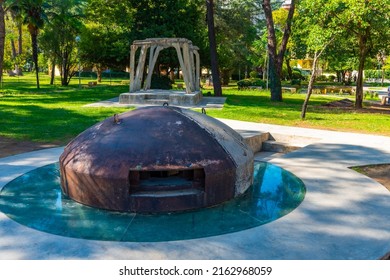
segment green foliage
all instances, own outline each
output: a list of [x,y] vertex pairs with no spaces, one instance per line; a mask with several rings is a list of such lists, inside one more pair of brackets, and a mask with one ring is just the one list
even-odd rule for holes
[[385,79],[390,79],[390,69],[388,70],[365,70],[364,72],[365,78],[372,79],[381,79],[384,74],[384,76]]
[[257,79],[259,75],[257,71],[251,71],[249,74],[250,78],[255,79],[256,77]]
[[301,79],[292,79],[291,81],[291,85],[296,85],[300,86],[301,84]]
[[79,43],[80,53],[80,57],[84,65],[88,67],[95,66],[100,72],[107,68],[124,68],[128,63],[129,51],[131,42],[134,38],[131,35],[134,24],[134,11],[132,7],[128,2],[115,0],[111,1],[99,0],[89,0],[85,10],[85,15],[84,24],[79,35],[81,39]]
[[76,49],[77,45],[76,38],[79,34],[82,25],[83,11],[83,1],[79,0],[52,0],[50,7],[47,11],[49,20],[45,26],[39,40],[41,49],[45,52],[47,58],[49,58],[51,63],[56,62],[61,70],[61,77],[62,85],[67,86],[69,83],[71,78],[75,75],[78,61],[77,53]]
[[262,79],[256,78],[252,78],[248,79],[244,79],[237,82],[238,89],[244,89],[252,87],[257,87],[264,88],[266,87],[266,83]]
[[214,1],[216,6],[215,11],[215,24],[218,53],[218,62],[220,66],[220,69],[228,69],[236,73],[246,67],[251,68],[250,56],[252,53],[250,48],[257,36],[257,32],[255,22],[258,11],[256,7],[256,0],[230,0],[228,1]]
[[305,80],[305,76],[303,76],[302,72],[300,70],[296,69],[295,68],[292,72],[292,80],[300,81],[303,80],[301,81]]
[[321,75],[317,77],[316,80],[317,81],[327,81],[328,79],[329,78],[325,75]]

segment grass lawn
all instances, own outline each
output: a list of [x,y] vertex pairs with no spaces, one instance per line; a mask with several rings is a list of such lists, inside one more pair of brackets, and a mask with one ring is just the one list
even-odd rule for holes
[[[69,87],[51,86],[50,87],[47,76],[41,75],[41,89],[37,90],[34,83],[35,81],[32,75],[25,75],[28,77],[22,77],[18,79],[17,77],[5,77],[3,87],[0,91],[0,136],[10,137],[15,139],[64,144],[88,127],[114,114],[128,110],[124,108],[94,108],[82,107],[83,105],[116,97],[121,93],[128,91],[128,86],[124,85],[101,85],[89,88],[79,88],[77,78]],[[86,85],[87,80],[83,81]]]
[[367,109],[359,110],[340,108],[334,108],[323,106],[325,104],[337,100],[347,98],[354,100],[354,96],[342,96],[312,95],[309,104],[305,120],[300,119],[301,108],[306,94],[297,94],[283,93],[283,102],[270,102],[270,93],[266,91],[239,91],[236,89],[230,88],[224,90],[224,95],[228,97],[223,110],[207,110],[208,114],[215,117],[283,125],[332,130],[377,134],[390,136],[390,116],[389,111],[379,111],[375,113]]
[[[75,136],[90,126],[114,114],[129,110],[125,108],[93,108],[83,107],[83,105],[98,101],[116,97],[121,93],[128,91],[128,85],[123,85],[121,80],[105,81],[103,85],[89,88],[78,88],[78,78],[73,79],[71,85],[67,87],[60,87],[58,80],[54,86],[48,84],[48,76],[41,74],[41,90],[36,90],[34,75],[28,74],[22,77],[4,77],[4,82],[0,91],[0,136],[17,139],[53,143],[61,145],[66,143]],[[283,94],[284,101],[275,103],[270,101],[269,92],[252,90],[244,91],[239,91],[235,88],[226,88],[223,93],[227,98],[224,109],[208,109],[207,114],[216,117],[256,122],[344,131],[349,131],[378,134],[390,136],[390,114],[373,113],[348,109],[337,109],[321,106],[324,104],[344,97],[317,95],[312,96],[305,121],[300,120],[300,112],[305,94]],[[90,79],[82,79],[82,84],[86,84]]]

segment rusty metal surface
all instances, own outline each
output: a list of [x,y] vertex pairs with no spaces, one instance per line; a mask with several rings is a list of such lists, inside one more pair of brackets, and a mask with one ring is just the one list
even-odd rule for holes
[[[81,203],[91,206],[110,210],[144,212],[179,211],[215,205],[235,197],[235,183],[236,167],[230,156],[212,135],[199,124],[184,115],[181,108],[167,107],[145,107],[110,118],[93,126],[82,133],[68,144],[60,158],[61,183],[63,192],[71,198]],[[142,180],[143,184],[155,184],[156,188],[137,188],[140,183],[132,177],[139,176],[137,172],[155,172],[155,171],[178,174],[163,180],[178,181],[177,185],[170,183],[165,186],[159,186],[158,179],[152,179],[158,183]],[[187,184],[184,180],[194,180]],[[188,172],[192,177],[188,179]],[[193,170],[202,170],[199,176],[199,171]]]

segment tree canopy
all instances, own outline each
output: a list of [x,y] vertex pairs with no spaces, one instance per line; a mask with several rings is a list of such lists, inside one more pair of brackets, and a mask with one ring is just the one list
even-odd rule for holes
[[[60,70],[63,85],[67,85],[70,78],[76,73],[78,61],[86,68],[93,68],[99,73],[107,69],[125,70],[129,63],[129,47],[134,40],[155,37],[184,37],[191,40],[200,48],[201,65],[209,69],[211,65],[210,50],[212,40],[208,37],[207,16],[207,3],[214,3],[215,50],[218,57],[218,68],[214,72],[221,72],[222,82],[227,85],[232,74],[242,71],[247,75],[250,71],[265,72],[265,62],[269,61],[271,100],[282,101],[281,80],[287,77],[293,78],[290,63],[292,59],[314,58],[321,53],[318,62],[337,74],[339,82],[343,81],[347,71],[357,70],[355,107],[361,108],[363,97],[363,70],[369,68],[384,67],[389,55],[390,29],[390,6],[387,0],[311,0],[289,1],[289,5],[282,5],[283,1],[263,0],[221,0],[215,1],[193,0],[141,0],[137,1],[103,0],[2,0],[0,4],[0,69],[14,67],[15,72],[27,62],[34,67],[37,77],[37,87],[39,87],[39,79],[38,54],[51,63],[50,69],[56,67]],[[171,73],[178,73],[179,64],[174,50],[167,49],[160,53],[156,74],[162,67]],[[31,35],[29,39],[24,38],[24,33]],[[334,44],[327,44],[331,39]],[[288,70],[286,75],[284,66]],[[81,39],[76,42],[76,37]]]

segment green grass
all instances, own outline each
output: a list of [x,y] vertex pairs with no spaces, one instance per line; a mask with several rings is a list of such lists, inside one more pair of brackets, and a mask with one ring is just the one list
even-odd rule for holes
[[208,109],[207,113],[213,117],[223,118],[282,125],[343,131],[378,134],[390,136],[389,114],[372,113],[368,113],[364,110],[358,111],[351,109],[340,109],[321,106],[327,103],[336,100],[347,98],[353,99],[353,97],[343,96],[312,95],[309,104],[305,120],[300,119],[301,108],[305,97],[305,94],[283,94],[284,102],[271,102],[268,91],[238,91],[235,89],[224,89],[224,95],[228,97],[223,110],[216,110]]
[[78,88],[78,81],[68,87],[52,86],[48,85],[47,77],[41,78],[41,90],[35,89],[34,79],[29,76],[23,77],[16,81],[17,77],[13,77],[14,83],[9,82],[6,77],[3,87],[0,91],[0,136],[8,137],[23,140],[28,140],[61,144],[65,144],[76,135],[84,130],[88,127],[114,114],[128,110],[124,108],[91,108],[81,106],[91,103],[116,97],[121,93],[129,91],[127,85],[119,86],[100,86],[89,88]]
[[[89,88],[78,88],[78,78],[72,80],[71,86],[61,87],[58,80],[54,86],[49,85],[49,76],[41,74],[41,90],[36,89],[34,76],[30,74],[19,78],[15,77],[4,77],[3,86],[0,90],[0,136],[10,137],[15,139],[64,144],[90,126],[114,114],[129,110],[125,108],[101,108],[83,107],[83,105],[98,101],[116,97],[121,93],[128,91],[128,85],[123,85],[121,80],[104,81],[103,85]],[[223,89],[227,100],[223,109],[207,109],[208,115],[215,117],[274,124],[335,130],[377,134],[390,136],[389,114],[370,113],[352,110],[332,109],[322,106],[325,103],[346,97],[335,96],[313,95],[308,109],[306,121],[300,120],[300,112],[305,94],[283,94],[284,102],[270,102],[269,92],[252,90],[240,91],[233,87]],[[91,79],[86,78],[81,81],[86,85]]]

